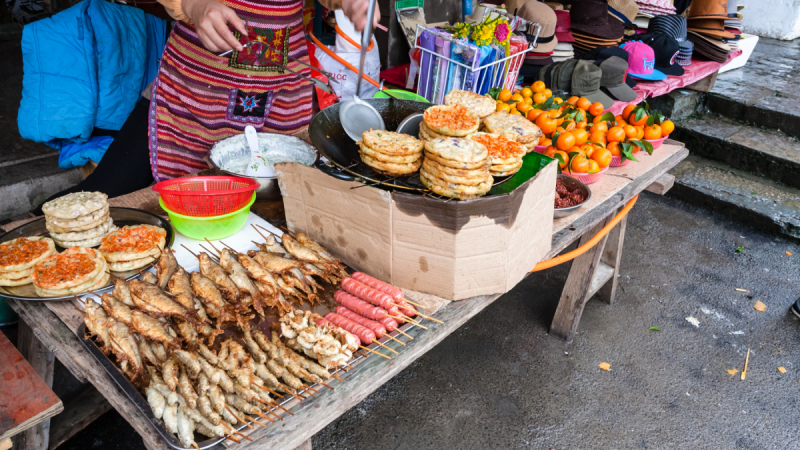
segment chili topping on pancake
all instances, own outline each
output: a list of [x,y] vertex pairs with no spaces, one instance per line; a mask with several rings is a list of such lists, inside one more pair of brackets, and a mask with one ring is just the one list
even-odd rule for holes
[[26,238],[19,238],[6,243],[0,244],[0,267],[12,266],[29,263],[44,254],[50,249],[50,245],[47,240],[42,239],[36,240],[30,240]]

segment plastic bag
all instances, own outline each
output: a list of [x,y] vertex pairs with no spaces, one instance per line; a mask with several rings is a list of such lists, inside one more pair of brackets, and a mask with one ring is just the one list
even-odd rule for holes
[[[320,64],[322,69],[331,74],[338,83],[334,82],[330,84],[336,94],[342,101],[352,99],[356,92],[357,73],[346,68],[345,66],[323,51],[317,51],[316,57]],[[365,75],[370,77],[375,80],[379,80],[380,70],[380,61],[378,47],[377,45],[372,45],[372,49],[367,52],[363,71]],[[337,55],[357,69],[360,61],[360,52],[336,52]],[[361,89],[361,98],[372,98],[378,90],[377,87],[365,80],[362,80]]]

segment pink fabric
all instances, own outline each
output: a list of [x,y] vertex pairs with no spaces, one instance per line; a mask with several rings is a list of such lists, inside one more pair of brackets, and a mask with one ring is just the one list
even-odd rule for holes
[[678,77],[674,76],[668,76],[665,80],[657,81],[641,81],[632,89],[638,94],[636,99],[631,102],[626,102],[616,101],[612,107],[607,110],[615,115],[620,114],[625,107],[631,104],[637,104],[641,102],[646,98],[650,98],[660,96],[692,84],[719,70],[722,66],[741,54],[742,50],[737,50],[730,53],[725,63],[719,63],[711,61],[705,61],[693,59],[691,65],[684,67],[685,72],[683,76]]
[[659,8],[675,11],[675,7],[670,0],[637,0],[635,1],[640,7],[645,6],[653,6]]

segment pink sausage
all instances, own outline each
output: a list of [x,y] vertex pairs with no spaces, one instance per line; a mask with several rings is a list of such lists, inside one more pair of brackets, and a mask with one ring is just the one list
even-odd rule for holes
[[375,334],[370,330],[345,317],[335,313],[329,313],[324,317],[335,325],[357,336],[363,343],[368,344],[375,340]]
[[373,331],[378,338],[383,337],[387,333],[387,329],[380,323],[363,317],[343,306],[339,305],[335,310],[336,313],[357,323]]
[[386,328],[389,332],[393,331],[398,328],[399,324],[396,320],[390,317],[385,317],[384,319],[377,321],[380,323],[386,327]]
[[401,289],[382,281],[361,272],[355,272],[350,276],[354,279],[372,288],[383,292],[396,300],[404,300],[404,295]]
[[362,300],[344,291],[340,290],[334,294],[335,301],[341,305],[344,306],[362,316],[374,320],[380,320],[387,317],[387,312],[381,308],[373,305]]
[[394,299],[382,292],[374,289],[349,277],[342,280],[341,284],[342,288],[349,293],[358,297],[374,305],[379,306],[387,310],[394,306]]

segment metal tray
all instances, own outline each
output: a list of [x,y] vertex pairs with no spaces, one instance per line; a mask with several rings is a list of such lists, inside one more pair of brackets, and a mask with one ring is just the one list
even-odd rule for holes
[[[122,372],[118,369],[113,361],[99,349],[93,340],[85,337],[86,328],[83,322],[76,332],[78,339],[89,352],[101,365],[117,385],[155,428],[168,445],[177,450],[196,450],[192,447],[188,448],[182,447],[177,437],[165,429],[163,421],[155,418],[146,399],[138,389],[132,385]],[[223,447],[215,447],[226,439],[222,438],[211,438],[196,442],[200,450],[206,450],[214,448],[222,449]],[[283,407],[295,398],[288,394],[276,401]],[[360,353],[346,363],[350,366],[366,357]],[[399,328],[407,333],[417,325],[407,323]],[[374,343],[367,347],[377,351],[382,349]],[[379,341],[387,345],[393,341],[385,337]],[[345,373],[341,368],[332,372],[337,375]],[[395,331],[389,334],[395,337],[403,337]],[[241,432],[247,426],[243,424],[236,429]],[[323,387],[315,383],[309,387],[316,388]],[[421,323],[427,319],[419,317],[418,321]],[[195,433],[195,437],[199,438],[206,437]],[[264,425],[279,425],[268,422]],[[306,401],[314,401],[313,397]],[[300,390],[301,394],[307,390]],[[270,409],[274,411],[275,407]]]
[[[167,220],[149,212],[137,209],[117,207],[110,207],[109,212],[115,226],[148,224],[160,227],[166,230],[166,247],[170,247],[174,240],[175,234],[171,225]],[[0,243],[22,237],[42,236],[49,237],[49,232],[45,225],[45,217],[41,218],[20,226],[6,233],[0,237]],[[32,284],[14,287],[0,287],[0,297],[6,297],[20,300],[47,301],[71,299],[72,295],[60,297],[40,297],[36,294]],[[111,272],[114,276],[128,280],[138,276],[138,272],[135,270],[122,272]],[[113,284],[110,280],[108,285],[95,291],[101,293],[109,291],[113,288]],[[154,262],[140,269],[144,271],[153,266]],[[63,249],[56,244],[57,249]]]

